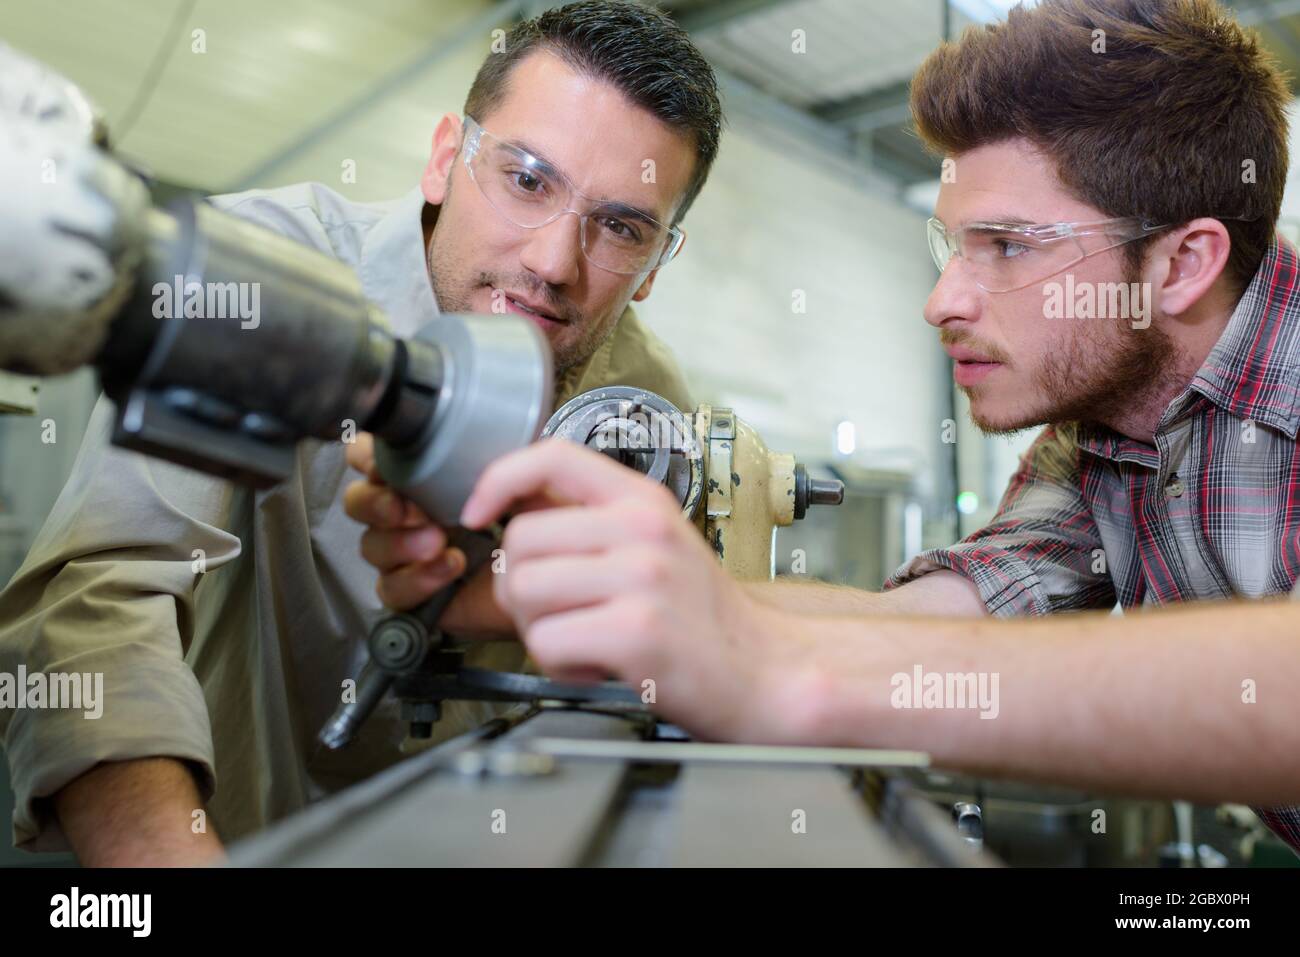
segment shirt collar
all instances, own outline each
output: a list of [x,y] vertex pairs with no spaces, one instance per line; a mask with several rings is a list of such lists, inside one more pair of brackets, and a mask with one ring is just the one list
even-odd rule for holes
[[1300,364],[1300,280],[1296,250],[1284,240],[1276,237],[1269,247],[1262,264],[1238,304],[1223,334],[1192,382],[1190,387],[1240,418],[1264,423],[1287,433],[1290,438],[1296,438],[1298,420],[1296,371]]
[[388,205],[388,211],[365,235],[358,272],[365,296],[385,309],[394,333],[404,337],[413,335],[417,330],[440,314],[430,281],[422,224],[425,201],[421,188],[417,187]]
[[[1244,420],[1249,419],[1275,428],[1295,439],[1300,421],[1300,394],[1297,390],[1297,370],[1300,366],[1300,270],[1295,248],[1281,238],[1275,238],[1213,349],[1185,391],[1172,402],[1161,420],[1159,431],[1171,424],[1200,396]],[[1093,423],[1081,423],[1077,432],[1080,448],[1107,458],[1155,465],[1159,455],[1149,446]]]

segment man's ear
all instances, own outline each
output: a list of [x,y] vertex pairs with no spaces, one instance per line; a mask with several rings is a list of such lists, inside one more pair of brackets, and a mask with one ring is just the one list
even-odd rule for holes
[[422,191],[427,202],[433,205],[440,205],[445,199],[452,167],[461,147],[463,128],[460,116],[449,112],[441,118],[433,134],[431,154],[421,179]]
[[645,278],[631,298],[632,301],[639,302],[647,298],[650,294],[658,269],[651,271]]
[[1182,314],[1204,298],[1224,271],[1232,245],[1226,227],[1217,219],[1199,218],[1191,221],[1156,243],[1149,266],[1155,269],[1152,279],[1160,289],[1160,309],[1171,316]]
[[[658,268],[650,272],[645,278],[632,297],[632,301],[640,302],[647,298],[650,294],[653,284],[658,272]],[[684,233],[682,237],[681,245],[678,249],[678,256],[684,247],[686,242],[687,237]]]

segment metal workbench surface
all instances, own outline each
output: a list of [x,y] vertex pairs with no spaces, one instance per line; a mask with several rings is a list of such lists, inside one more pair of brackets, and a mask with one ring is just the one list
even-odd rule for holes
[[897,771],[926,765],[926,755],[909,752],[756,747],[694,743],[642,712],[521,705],[500,719],[415,756],[381,774],[314,805],[231,848],[230,863],[235,866],[833,866],[988,865],[992,860],[964,841],[944,814],[910,789]]

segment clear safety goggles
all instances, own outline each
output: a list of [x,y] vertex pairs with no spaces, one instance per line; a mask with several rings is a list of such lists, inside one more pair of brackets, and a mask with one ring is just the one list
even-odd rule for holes
[[663,266],[678,253],[686,236],[680,228],[663,224],[624,203],[593,200],[577,190],[561,172],[519,147],[499,140],[467,115],[462,155],[466,168],[487,201],[508,221],[522,228],[537,229],[570,212],[579,218],[581,249],[588,260],[600,268],[619,274],[638,275]]
[[1094,255],[1152,235],[1169,227],[1164,224],[1156,225],[1135,216],[1096,221],[1031,224],[973,222],[951,231],[937,218],[927,220],[927,234],[930,251],[941,274],[955,256],[962,259],[979,287],[991,293],[1010,292],[1038,283]]

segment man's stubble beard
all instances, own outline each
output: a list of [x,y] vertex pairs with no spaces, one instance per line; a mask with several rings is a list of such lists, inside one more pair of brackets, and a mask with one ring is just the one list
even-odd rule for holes
[[[532,278],[510,284],[543,301],[554,314],[569,321],[562,334],[563,341],[558,345],[547,337],[552,348],[556,374],[560,375],[590,358],[613,331],[618,318],[626,308],[626,303],[611,317],[598,322],[590,321],[545,285]],[[434,294],[440,311],[448,314],[472,312],[471,295],[480,286],[502,287],[501,277],[480,271],[471,282],[459,284],[450,282],[447,277],[461,276],[469,269],[445,243],[440,242],[440,221],[435,223],[426,253],[426,263]]]
[[[1147,328],[1133,328],[1131,319],[1042,319],[1046,322],[1073,322],[1073,332],[1064,347],[1045,356],[1033,377],[1037,395],[1048,398],[1040,409],[1027,409],[1001,422],[982,418],[975,413],[980,386],[964,389],[971,401],[971,420],[985,435],[1009,435],[1043,424],[1073,422],[1109,423],[1124,419],[1154,396],[1166,393],[1177,373],[1180,355],[1177,345],[1163,329],[1162,316],[1153,309]],[[1139,273],[1126,271],[1124,282],[1141,282]]]

